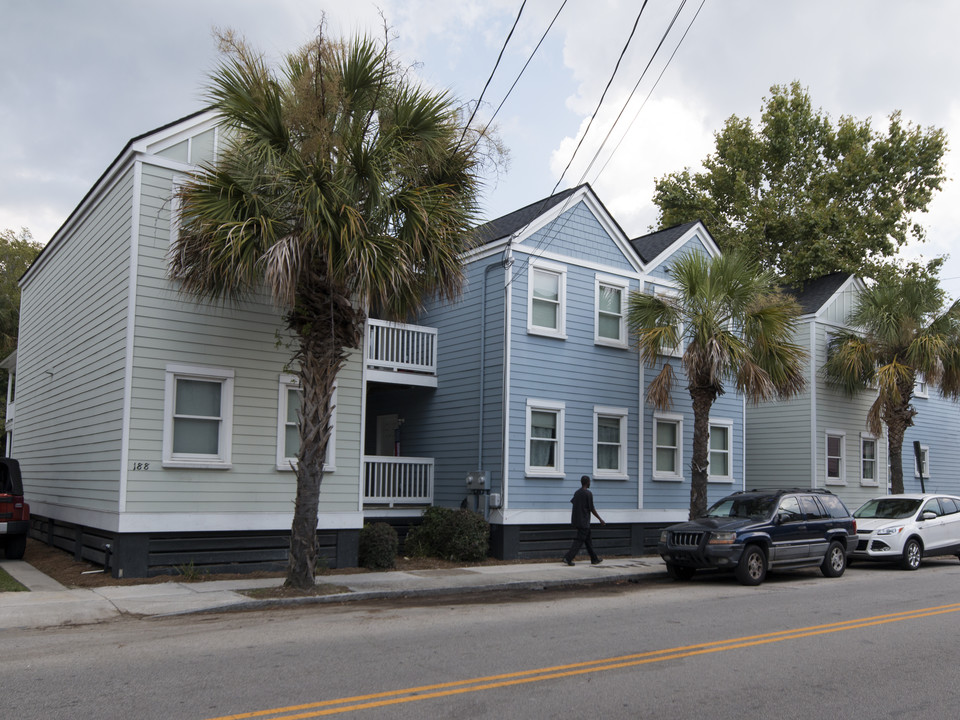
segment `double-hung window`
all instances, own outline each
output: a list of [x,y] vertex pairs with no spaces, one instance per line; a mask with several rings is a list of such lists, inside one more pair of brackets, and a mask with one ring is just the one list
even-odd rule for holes
[[659,480],[668,480],[679,481],[683,479],[682,464],[682,416],[662,413],[655,413],[653,424],[653,435],[654,457],[653,478]]
[[165,369],[165,400],[163,446],[163,465],[172,467],[229,468],[231,464],[231,450],[234,371],[225,369],[170,364]]
[[916,372],[914,388],[913,393],[915,397],[924,398],[929,398],[929,387],[924,373],[920,372]]
[[915,476],[918,477],[922,476],[925,480],[930,478],[930,459],[929,446],[923,445],[920,449],[920,459],[918,464],[915,455]]
[[[298,377],[294,375],[284,374],[280,376],[278,406],[277,457],[277,470],[296,470],[300,445],[300,429],[299,424],[302,393]],[[323,470],[327,472],[335,470],[336,424],[335,420],[337,391],[335,386],[331,400],[334,409],[331,419],[331,431],[327,446]]]
[[625,315],[625,308],[628,286],[625,281],[614,278],[603,277],[598,275],[596,279],[595,300],[596,311],[595,328],[595,344],[617,347],[627,347]]
[[628,409],[596,406],[594,410],[594,474],[595,478],[620,479],[627,479],[627,431]]
[[861,484],[868,486],[878,486],[877,441],[873,435],[862,433],[860,437],[861,457],[860,461],[861,465]]
[[729,420],[711,420],[709,430],[708,480],[712,482],[733,482],[732,465],[732,446],[733,422]]
[[826,436],[826,484],[845,484],[845,455],[844,451],[845,441],[844,433],[827,431]]
[[563,477],[564,403],[528,399],[526,411],[526,474],[533,476],[554,477]]
[[528,309],[528,332],[536,334],[565,338],[565,269],[561,266],[539,262],[530,266]]

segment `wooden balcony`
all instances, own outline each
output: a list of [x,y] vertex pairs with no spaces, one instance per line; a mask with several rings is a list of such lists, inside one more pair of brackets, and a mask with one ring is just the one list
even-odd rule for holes
[[372,381],[431,387],[437,387],[437,330],[433,328],[368,319],[366,328],[365,347],[365,360],[367,371],[367,379]]
[[434,458],[410,457],[364,456],[364,505],[392,507],[399,506],[418,506],[431,505],[433,501]]

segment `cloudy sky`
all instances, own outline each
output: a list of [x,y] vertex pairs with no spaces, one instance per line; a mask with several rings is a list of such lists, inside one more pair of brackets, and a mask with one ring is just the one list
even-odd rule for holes
[[[651,0],[598,116],[571,168],[560,178],[612,72],[642,3],[638,0],[570,0],[497,118],[500,134],[511,155],[507,173],[489,179],[482,202],[486,217],[496,217],[549,194],[559,180],[562,188],[587,180],[629,235],[641,234],[657,221],[651,199],[655,177],[698,164],[713,149],[713,134],[731,114],[757,118],[770,86],[799,80],[830,116],[870,117],[881,129],[893,109],[918,125],[944,127],[955,148],[946,158],[949,183],[920,220],[928,230],[928,243],[909,251],[911,257],[950,254],[960,233],[960,47],[955,41],[960,5],[946,0],[907,3],[884,0],[707,0],[665,72],[664,67],[702,2],[690,0],[683,7],[658,56],[650,58],[682,0]],[[310,39],[324,14],[330,35],[383,34],[383,15],[390,25],[395,49],[426,84],[449,88],[464,103],[477,100],[521,6],[521,0],[89,0],[0,0],[0,229],[28,227],[39,242],[48,240],[129,139],[202,108],[204,82],[218,60],[212,28],[234,28],[272,59]],[[560,5],[562,0],[528,0],[480,111],[488,115],[498,106]],[[960,298],[960,251],[943,271],[944,287]],[[604,136],[649,62],[650,66],[622,120],[598,154]]]

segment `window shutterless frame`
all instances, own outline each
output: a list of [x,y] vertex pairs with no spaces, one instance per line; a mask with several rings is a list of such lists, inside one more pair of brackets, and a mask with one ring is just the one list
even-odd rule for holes
[[162,463],[164,467],[227,469],[231,467],[234,371],[228,369],[176,364],[168,364],[165,369],[164,415]]
[[525,475],[535,477],[553,477],[562,478],[564,474],[563,464],[564,452],[564,422],[565,404],[562,402],[528,399],[526,407],[526,430]]
[[594,464],[593,474],[595,479],[615,479],[622,480],[628,478],[627,457],[628,422],[628,409],[595,405],[593,418],[594,438],[593,448]]
[[[299,412],[301,396],[299,377],[291,374],[281,374],[279,382],[277,435],[277,469],[283,471],[296,471],[298,464],[298,454],[300,445]],[[331,421],[331,431],[324,463],[324,472],[336,471],[335,461],[336,443],[336,406],[337,390],[335,385],[331,401],[334,409]]]
[[566,268],[561,265],[539,261],[531,262],[529,276],[527,326],[528,333],[564,339],[566,335],[565,317],[566,293]]

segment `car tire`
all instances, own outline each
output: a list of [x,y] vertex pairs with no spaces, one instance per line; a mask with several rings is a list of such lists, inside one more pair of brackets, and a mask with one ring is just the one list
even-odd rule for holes
[[742,584],[748,586],[758,586],[764,581],[767,570],[767,560],[764,551],[757,545],[751,545],[744,549],[735,572],[738,581]]
[[909,570],[913,571],[919,569],[922,559],[923,551],[919,541],[915,538],[909,538],[905,544],[902,557],[900,563],[901,568],[905,570]]
[[19,560],[23,558],[25,552],[27,536],[25,534],[21,535],[11,535],[6,538],[4,550],[6,559],[15,560]]
[[837,541],[832,541],[828,547],[826,554],[820,568],[822,573],[825,577],[834,578],[842,576],[846,568],[846,552],[842,544]]
[[693,577],[696,571],[696,568],[671,564],[667,564],[667,573],[674,579],[680,581],[688,581]]

